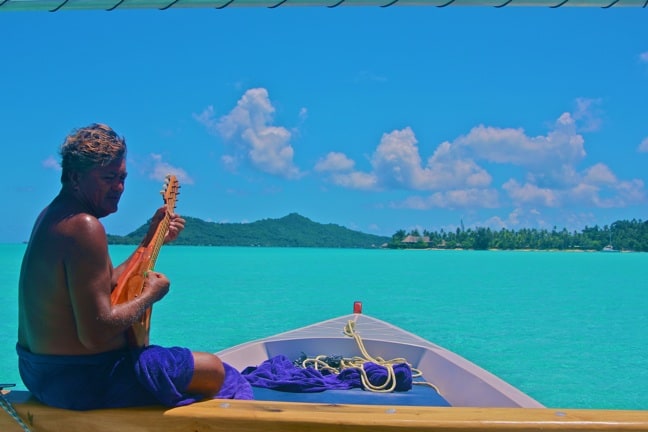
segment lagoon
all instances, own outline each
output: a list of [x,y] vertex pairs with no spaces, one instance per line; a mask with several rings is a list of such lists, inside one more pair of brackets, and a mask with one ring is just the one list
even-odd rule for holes
[[[634,253],[609,254],[597,252],[394,250],[216,247],[169,246],[162,249],[155,269],[167,274],[172,282],[171,292],[153,308],[151,342],[164,345],[184,345],[196,350],[217,351],[232,345],[351,312],[354,301],[362,301],[365,313],[391,322],[462,355],[531,395],[546,406],[563,408],[648,409],[648,303],[646,273],[648,254]],[[16,367],[17,282],[24,244],[4,244],[0,246],[0,286],[3,290],[3,319],[0,325],[0,382],[16,382],[23,389]],[[110,246],[111,255],[116,263],[132,252],[132,246]]]

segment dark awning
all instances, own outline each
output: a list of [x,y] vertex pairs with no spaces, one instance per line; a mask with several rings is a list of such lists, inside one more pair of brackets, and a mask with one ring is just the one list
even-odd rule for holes
[[86,10],[145,9],[154,9],[165,10],[171,8],[209,8],[220,9],[228,7],[263,7],[267,8],[297,6],[315,6],[326,7],[349,6],[373,6],[377,7],[406,6],[454,7],[463,6],[512,7],[598,7],[602,8],[619,7],[641,7],[645,8],[648,4],[648,0],[0,0],[0,11],[45,11]]

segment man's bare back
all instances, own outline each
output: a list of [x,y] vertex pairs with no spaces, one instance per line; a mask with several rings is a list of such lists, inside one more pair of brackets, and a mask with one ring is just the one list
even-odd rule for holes
[[[113,270],[108,252],[105,233],[101,224],[95,217],[84,212],[64,196],[59,196],[42,212],[36,223],[23,261],[20,282],[20,309],[19,344],[34,353],[67,355],[88,354],[122,348],[127,344],[122,330],[100,342],[94,333],[101,331],[92,325],[98,320],[89,317],[87,330],[77,327],[77,319],[84,315],[97,314],[98,299],[92,299],[92,292],[73,297],[68,285],[69,280],[85,278],[88,291],[95,290],[105,299],[105,290],[110,290]],[[80,304],[81,299],[87,300]]]

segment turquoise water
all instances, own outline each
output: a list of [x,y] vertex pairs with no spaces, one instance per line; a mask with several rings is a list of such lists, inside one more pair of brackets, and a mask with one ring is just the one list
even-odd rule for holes
[[[547,252],[308,249],[188,247],[173,246],[162,249],[156,267],[172,279],[171,291],[153,310],[151,337],[152,343],[184,345],[197,350],[216,351],[238,343],[352,312],[353,301],[362,300],[365,313],[391,322],[462,355],[531,395],[546,406],[567,408],[648,409],[648,309],[647,282],[648,254],[624,254]],[[0,344],[5,354],[0,357],[0,382],[20,382],[16,369],[15,343],[16,325],[16,286],[24,245],[0,245],[0,286],[3,292]],[[116,263],[133,251],[129,246],[111,246],[111,255]]]

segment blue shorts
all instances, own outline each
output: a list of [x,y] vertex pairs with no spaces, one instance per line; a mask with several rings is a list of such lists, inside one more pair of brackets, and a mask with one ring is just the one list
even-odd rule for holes
[[186,389],[192,379],[194,368],[193,355],[189,349],[178,347],[166,348],[154,345],[143,348],[120,350],[91,355],[46,355],[34,354],[17,345],[16,349],[19,357],[19,371],[23,382],[32,395],[44,404],[67,409],[82,410],[151,405],[180,406],[190,404],[202,398],[198,395],[186,393]]

